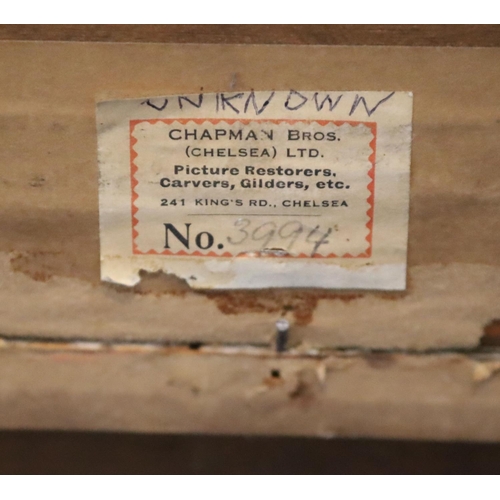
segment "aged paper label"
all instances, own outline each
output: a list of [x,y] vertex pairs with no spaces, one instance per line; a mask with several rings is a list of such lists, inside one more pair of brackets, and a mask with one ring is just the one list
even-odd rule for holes
[[195,288],[317,287],[337,289],[403,290],[406,285],[406,264],[412,100],[411,92],[317,92],[292,90],[168,96],[145,99],[101,102],[97,108],[100,184],[101,279],[131,286],[138,282],[140,270],[176,274]]

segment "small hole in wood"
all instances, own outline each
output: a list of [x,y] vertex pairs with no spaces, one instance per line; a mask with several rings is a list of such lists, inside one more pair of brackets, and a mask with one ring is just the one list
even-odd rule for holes
[[500,319],[493,319],[485,326],[483,331],[483,335],[480,340],[480,346],[500,346]]
[[273,369],[272,371],[271,369],[271,377],[274,378],[279,378],[281,377],[280,372],[281,371],[277,369]]

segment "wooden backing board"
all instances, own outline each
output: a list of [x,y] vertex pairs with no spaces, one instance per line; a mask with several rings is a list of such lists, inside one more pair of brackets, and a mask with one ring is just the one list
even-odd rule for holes
[[9,40],[82,41],[121,42],[179,43],[274,44],[369,45],[432,46],[460,46],[493,47],[500,46],[500,25],[407,25],[376,25],[333,25],[329,24],[305,25],[264,25],[213,24],[201,25],[192,24],[176,25],[156,25],[0,25],[0,39]]
[[321,356],[279,355],[265,349],[248,349],[235,350],[208,348],[198,349],[128,345],[101,346],[94,344],[69,345],[13,341],[3,343],[0,350],[0,427],[10,429],[64,429],[178,433],[308,435],[325,438],[366,436],[414,439],[500,440],[500,422],[498,418],[499,358],[458,354],[411,355],[407,354],[366,354],[332,351]]
[[[500,289],[498,212],[500,203],[500,178],[498,174],[500,122],[495,104],[500,98],[500,48],[467,48],[192,45],[31,42],[6,42],[0,42],[0,126],[2,133],[0,184],[1,213],[0,258],[0,329],[5,335],[99,339],[123,339],[242,344],[268,344],[273,340],[275,320],[285,315],[291,322],[291,343],[312,346],[417,349],[468,347],[476,345],[486,324],[499,315],[498,297]],[[408,290],[400,294],[319,292],[310,290],[195,292],[173,276],[146,276],[134,290],[99,283],[99,255],[95,113],[95,100],[198,91],[202,86],[205,91],[300,88],[306,90],[349,89],[414,91],[414,133],[412,150]]]
[[[498,391],[500,362],[495,350],[482,354],[450,352],[456,348],[476,346],[486,323],[494,335],[500,287],[498,223],[500,183],[497,173],[500,124],[496,107],[499,96],[499,49],[392,47],[212,46],[140,44],[0,42],[0,334],[0,426],[4,428],[72,429],[291,435],[500,440]],[[132,291],[99,283],[96,143],[94,117],[94,100],[111,97],[137,97],[164,93],[229,90],[232,81],[234,90],[277,88],[411,90],[415,95],[410,227],[409,288],[405,294],[339,294],[302,290],[196,293],[174,277],[148,276]],[[0,26],[0,39],[90,40],[131,42],[290,43],[499,46],[500,38],[496,26],[317,26],[187,26]],[[265,347],[251,347],[247,344],[268,344],[274,337],[274,321],[285,313],[292,323],[291,344],[298,347],[280,355]],[[373,349],[441,349],[437,354],[369,352]],[[327,346],[356,346],[354,351],[334,351]],[[191,347],[167,346],[172,342],[192,342]]]

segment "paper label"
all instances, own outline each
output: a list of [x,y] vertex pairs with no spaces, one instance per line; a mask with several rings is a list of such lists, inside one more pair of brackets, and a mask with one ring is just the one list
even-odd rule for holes
[[194,287],[213,288],[308,287],[397,290],[405,289],[411,130],[412,94],[404,92],[307,92],[290,91],[225,93],[173,96],[99,103],[97,111],[100,177],[101,279],[133,286],[139,280],[140,270],[174,273]]

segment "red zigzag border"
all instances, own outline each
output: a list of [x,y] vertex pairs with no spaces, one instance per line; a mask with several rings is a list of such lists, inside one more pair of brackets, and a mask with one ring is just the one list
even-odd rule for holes
[[357,255],[345,254],[341,256],[332,253],[325,256],[320,254],[309,255],[302,253],[296,256],[278,256],[270,254],[265,257],[308,258],[370,258],[372,253],[375,177],[377,128],[375,122],[340,121],[318,120],[291,120],[283,119],[273,120],[217,119],[192,119],[165,119],[131,120],[129,124],[130,146],[131,205],[132,233],[132,250],[134,255],[161,255],[215,257],[238,257],[230,252],[219,254],[212,251],[205,253],[199,251],[189,252],[182,251],[174,252],[167,250],[160,252],[152,249],[146,252],[140,251],[135,240],[139,236],[136,226],[139,222],[136,216],[138,209],[135,203],[139,196],[135,190],[139,180],[134,175],[139,171],[135,161],[138,155],[134,148],[137,141],[133,134],[136,125],[145,122],[152,124],[159,122],[186,124],[190,122],[201,124],[208,122],[214,124],[222,122],[230,124],[239,123],[248,124],[252,122],[264,122],[280,124],[284,122],[292,124],[297,123],[317,123],[322,126],[332,123],[338,126],[348,124],[353,126],[364,125],[369,127],[373,136],[370,145],[372,152],[368,158],[372,166],[367,174],[371,180],[367,186],[369,193],[367,200],[369,207],[366,213],[369,219],[365,226],[369,229],[366,239],[368,246],[366,251]]

